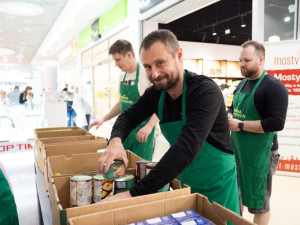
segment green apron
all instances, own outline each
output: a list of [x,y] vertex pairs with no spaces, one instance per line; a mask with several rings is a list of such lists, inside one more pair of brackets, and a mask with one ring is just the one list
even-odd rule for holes
[[[200,151],[194,160],[177,178],[181,181],[182,185],[185,184],[190,185],[192,193],[196,192],[207,196],[210,202],[216,202],[239,214],[239,204],[238,191],[236,165],[234,155],[228,154],[217,149],[205,141]],[[182,100],[182,119],[183,120],[160,124],[161,131],[170,145],[174,145],[178,138],[184,125],[186,124],[186,92],[187,88],[186,83],[186,70],[184,76],[184,80]],[[163,91],[159,100],[158,113],[158,117],[162,122],[163,116],[163,111],[166,92]]]
[[0,209],[1,207],[0,214],[0,224],[18,225],[19,223],[18,217],[17,210],[14,198],[7,180],[3,173],[1,169],[0,170]]
[[[147,139],[147,142],[143,143],[137,142],[136,137],[138,132],[142,127],[146,125],[149,120],[149,119],[145,121],[144,121],[137,126],[134,130],[132,130],[128,137],[127,137],[123,143],[124,148],[130,150],[142,158],[148,160],[152,160],[153,150],[154,128],[153,129],[149,135]],[[121,113],[122,113],[126,110],[138,100],[140,96],[138,89],[139,73],[140,66],[138,62],[137,66],[136,77],[134,85],[124,85],[124,81],[127,73],[125,73],[123,80],[120,86],[121,102]]]
[[[240,182],[242,200],[242,204],[250,208],[259,209],[263,207],[269,164],[269,159],[273,141],[273,137],[276,132],[266,133],[256,133],[244,131],[240,131],[238,132],[231,132],[231,139],[236,158],[239,164]],[[242,85],[240,89],[236,93],[233,100],[233,111],[234,109],[233,117],[240,120],[245,121],[245,120],[250,121],[261,120],[261,117],[257,111],[254,104],[254,95],[265,75],[265,70],[253,89],[251,93],[242,93],[241,91],[247,81],[247,79]]]

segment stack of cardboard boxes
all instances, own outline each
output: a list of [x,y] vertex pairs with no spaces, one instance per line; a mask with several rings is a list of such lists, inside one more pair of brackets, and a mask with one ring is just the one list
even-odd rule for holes
[[[179,181],[175,179],[170,183],[171,191],[159,193],[127,199],[111,202],[93,204],[76,207],[70,207],[70,176],[77,174],[85,174],[92,175],[98,173],[97,162],[102,153],[97,151],[100,149],[105,149],[107,145],[105,138],[97,137],[77,127],[57,127],[57,128],[35,129],[35,149],[37,165],[40,170],[44,174],[45,188],[49,196],[51,206],[52,224],[63,225],[71,224],[76,225],[89,225],[125,224],[134,223],[157,217],[168,215],[174,213],[192,209],[201,215],[212,221],[218,225],[225,225],[227,220],[235,224],[248,225],[252,224],[233,212],[215,203],[211,204],[204,195],[196,194],[190,194],[190,188],[185,185],[182,187]],[[142,159],[127,149],[128,166],[126,173],[135,175],[136,171],[136,161]]]

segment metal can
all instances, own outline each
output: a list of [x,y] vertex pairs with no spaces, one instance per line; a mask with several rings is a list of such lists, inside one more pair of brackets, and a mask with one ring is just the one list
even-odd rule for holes
[[133,175],[129,174],[125,174],[119,178],[116,178],[115,181],[115,193],[118,193],[129,190],[133,187],[135,183],[135,179]]
[[112,162],[108,171],[105,175],[106,178],[109,179],[113,179],[121,176],[125,174],[125,166],[123,161],[121,160],[116,160]]
[[[146,175],[156,166],[157,162],[150,162],[152,163],[147,163],[146,166]],[[165,185],[159,190],[157,191],[159,192],[165,192],[169,190],[169,183]]]
[[91,176],[83,175],[75,175],[71,177],[70,178],[70,205],[73,206],[71,207],[84,205],[91,204],[92,196],[92,178]]
[[114,180],[112,179],[106,179],[103,174],[98,174],[93,177],[93,202],[95,203],[100,201],[100,200],[105,198],[114,194]]
[[149,162],[151,163],[147,163],[146,166],[146,175],[156,166],[157,162]]
[[137,182],[139,182],[146,174],[146,164],[151,162],[148,160],[139,160],[137,161],[136,162],[136,172]]

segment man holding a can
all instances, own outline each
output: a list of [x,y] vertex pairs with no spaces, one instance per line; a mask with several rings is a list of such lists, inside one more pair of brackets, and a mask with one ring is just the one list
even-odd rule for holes
[[113,128],[109,145],[98,161],[98,167],[101,173],[106,173],[112,161],[117,158],[122,159],[127,166],[128,161],[122,143],[130,131],[140,122],[154,113],[158,115],[161,131],[171,146],[155,167],[139,182],[129,191],[113,196],[111,200],[154,193],[175,178],[179,179],[181,183],[189,185],[192,191],[206,195],[211,202],[216,202],[239,214],[239,202],[236,164],[231,145],[229,127],[226,110],[222,94],[217,85],[209,78],[184,70],[182,49],[179,45],[178,40],[172,32],[165,30],[157,30],[146,36],[142,42],[140,49],[141,58],[148,77],[153,86],[145,91],[138,101],[125,112],[119,116]]
[[[110,47],[109,52],[114,60],[116,65],[125,73],[121,78],[120,83],[120,99],[108,113],[101,118],[90,123],[89,129],[96,124],[96,129],[106,121],[107,121],[122,113],[138,100],[139,98],[149,86],[149,82],[146,78],[145,70],[140,65],[137,61],[131,43],[126,40],[118,40]],[[144,159],[152,160],[154,136],[154,127],[158,121],[157,115],[153,114],[135,126],[135,128],[131,130],[131,132],[126,134],[126,139],[123,143],[124,148],[130,150]]]

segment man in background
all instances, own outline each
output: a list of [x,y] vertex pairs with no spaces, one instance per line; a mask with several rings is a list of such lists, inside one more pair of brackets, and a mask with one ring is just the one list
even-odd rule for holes
[[242,200],[242,204],[248,207],[248,211],[254,215],[254,222],[260,225],[268,225],[270,218],[270,201],[272,185],[272,177],[276,170],[279,160],[277,136],[277,131],[284,129],[288,103],[288,92],[284,85],[277,79],[271,76],[264,71],[265,53],[265,49],[263,45],[255,41],[246,41],[242,46],[242,50],[240,56],[240,66],[242,75],[246,78],[240,82],[235,91],[232,105],[228,111],[228,117],[231,133],[232,143],[236,158],[239,164],[240,181]]
[[[95,125],[99,127],[105,122],[117,116],[122,113],[135,103],[150,85],[146,77],[145,69],[137,62],[131,43],[126,40],[118,40],[109,48],[109,53],[115,61],[115,65],[119,67],[125,74],[121,77],[120,88],[120,99],[112,109],[108,113],[98,120],[96,120],[90,124],[89,128]],[[143,159],[152,160],[154,136],[154,128],[158,120],[157,116],[154,114],[147,119],[136,126],[134,130],[133,129],[123,143],[124,148],[132,151]]]

